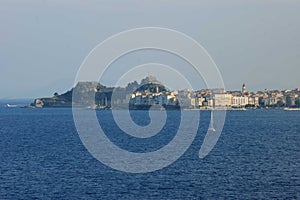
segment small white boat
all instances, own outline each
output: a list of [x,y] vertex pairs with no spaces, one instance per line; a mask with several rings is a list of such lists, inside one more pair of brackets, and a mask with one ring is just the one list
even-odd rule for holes
[[210,128],[209,126],[208,131],[213,132],[215,132],[216,131],[214,127],[213,114],[213,110],[211,113]]
[[9,108],[14,108],[19,106],[16,105],[6,104],[6,107]]
[[208,129],[210,132],[215,132],[216,131],[215,128],[211,127]]

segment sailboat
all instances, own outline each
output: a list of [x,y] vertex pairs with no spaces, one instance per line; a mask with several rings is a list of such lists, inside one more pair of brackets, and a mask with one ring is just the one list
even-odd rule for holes
[[213,110],[211,113],[210,128],[209,126],[208,131],[213,132],[215,132],[216,131],[214,127],[213,114]]

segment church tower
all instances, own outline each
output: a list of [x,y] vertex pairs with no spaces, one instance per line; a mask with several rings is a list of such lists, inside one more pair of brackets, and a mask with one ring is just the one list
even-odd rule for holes
[[246,91],[246,87],[245,82],[242,87],[242,95],[245,95]]

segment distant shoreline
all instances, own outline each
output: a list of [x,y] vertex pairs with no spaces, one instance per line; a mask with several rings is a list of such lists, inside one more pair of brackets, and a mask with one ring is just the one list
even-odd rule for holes
[[227,91],[223,88],[205,89],[194,91],[191,89],[178,90],[170,91],[159,81],[153,76],[143,78],[140,83],[135,81],[128,84],[125,88],[117,87],[108,87],[98,82],[79,82],[74,87],[62,94],[54,93],[52,97],[36,98],[30,105],[24,106],[28,108],[65,107],[71,107],[73,106],[90,109],[98,109],[102,110],[115,109],[146,110],[153,109],[180,110],[242,110],[265,109],[273,109],[296,110],[300,107],[300,87],[293,90],[278,91],[280,90],[268,91],[248,92],[246,89],[246,83],[242,85],[241,91]]
[[[172,111],[253,111],[258,110],[256,111],[263,110],[269,110],[292,111],[300,111],[300,108],[280,108],[274,107],[276,108],[249,108],[251,109],[243,108],[198,108],[189,108],[165,109],[161,109],[151,108],[151,110],[158,111],[165,111],[163,110]],[[20,105],[8,104],[4,104],[3,103],[2,108],[13,109],[19,108],[36,109],[73,109],[73,107],[72,106],[48,107],[37,107],[25,105],[26,106]],[[118,110],[123,111],[127,110],[134,111],[146,111],[150,110],[150,106],[149,109],[135,109],[117,108],[113,109],[109,108],[99,108],[79,107],[74,107],[76,108],[84,110],[93,110],[97,111],[106,110]]]

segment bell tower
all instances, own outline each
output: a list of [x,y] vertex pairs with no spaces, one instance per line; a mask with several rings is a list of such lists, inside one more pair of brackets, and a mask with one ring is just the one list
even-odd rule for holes
[[242,86],[242,95],[245,95],[246,91],[246,87],[245,82]]

